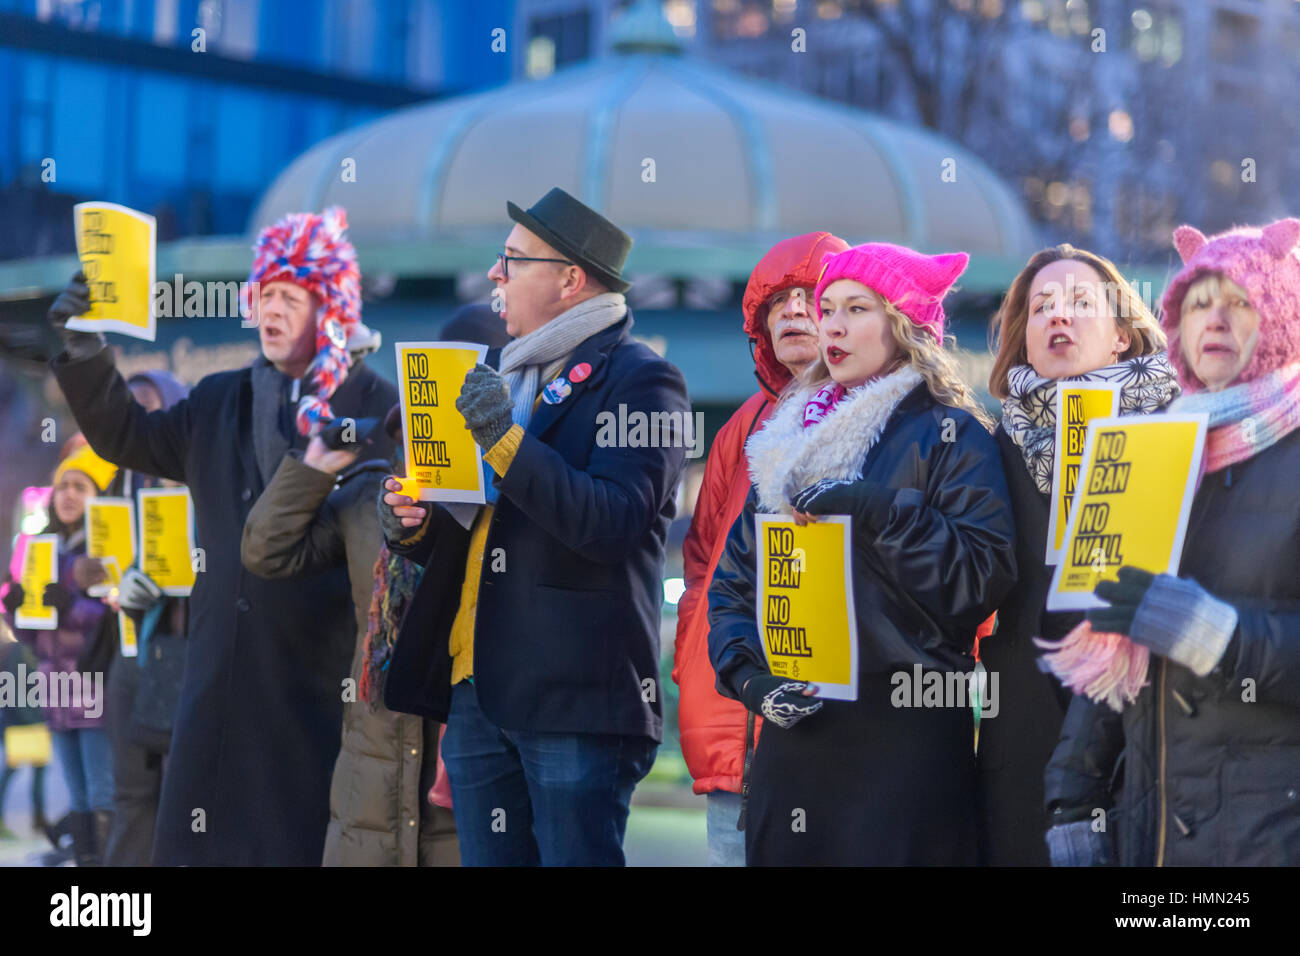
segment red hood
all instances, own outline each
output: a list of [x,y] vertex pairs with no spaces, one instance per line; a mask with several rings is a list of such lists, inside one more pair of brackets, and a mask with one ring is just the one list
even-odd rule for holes
[[755,374],[763,390],[773,400],[793,377],[787,368],[777,360],[767,327],[767,311],[764,304],[776,293],[791,287],[814,288],[820,276],[823,258],[850,248],[844,240],[825,232],[817,232],[785,239],[771,248],[757,264],[747,284],[742,303],[744,330],[754,344]]

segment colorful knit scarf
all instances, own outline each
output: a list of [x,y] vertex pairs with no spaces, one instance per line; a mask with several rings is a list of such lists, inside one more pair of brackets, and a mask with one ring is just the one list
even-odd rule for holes
[[[1002,426],[1021,450],[1028,472],[1041,492],[1050,495],[1053,471],[1057,417],[1057,380],[1040,377],[1030,365],[1013,367],[1008,374],[1008,397],[1003,400]],[[1176,373],[1164,352],[1130,358],[1082,375],[1068,377],[1059,381],[1117,383],[1121,387],[1119,415],[1148,414],[1161,410],[1180,393]]]
[[1170,407],[1170,412],[1189,413],[1207,413],[1209,417],[1202,472],[1211,473],[1248,459],[1274,444],[1300,426],[1300,363],[1294,363],[1278,369],[1260,378],[1215,392],[1204,391],[1185,395]]
[[363,643],[359,693],[372,711],[377,710],[383,696],[383,683],[402,621],[421,577],[424,568],[402,556],[391,554],[386,543],[381,546],[373,571],[374,585],[367,621],[367,630]]

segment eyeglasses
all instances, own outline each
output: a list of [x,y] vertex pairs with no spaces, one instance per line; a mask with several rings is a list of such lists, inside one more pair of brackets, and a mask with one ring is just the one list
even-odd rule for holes
[[509,280],[508,269],[508,263],[511,261],[534,261],[562,263],[568,265],[576,264],[564,259],[550,258],[510,256],[504,253],[497,253],[497,258],[502,268],[503,278]]

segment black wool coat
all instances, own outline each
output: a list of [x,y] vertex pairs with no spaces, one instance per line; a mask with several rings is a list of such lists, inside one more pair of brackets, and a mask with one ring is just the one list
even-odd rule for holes
[[[319,865],[329,816],[328,789],[340,739],[343,679],[347,677],[355,633],[346,568],[272,582],[245,571],[240,560],[241,529],[263,486],[253,450],[251,370],[247,368],[209,375],[187,397],[166,410],[148,413],[131,398],[107,348],[90,358],[70,363],[65,352],[51,366],[85,436],[98,454],[117,465],[186,483],[194,501],[197,545],[205,551],[205,565],[192,592],[184,677],[158,817],[154,860],[161,865]],[[396,388],[359,363],[331,398],[336,417],[382,417],[396,401]],[[374,454],[391,455],[391,443],[383,439]]]
[[998,675],[1000,701],[998,717],[981,721],[978,758],[981,859],[986,865],[1045,866],[1050,865],[1044,837],[1049,823],[1043,804],[1043,775],[1059,737],[1071,695],[1054,677],[1041,671],[1037,665],[1041,652],[1032,639],[1060,639],[1083,618],[1079,613],[1046,613],[1046,599],[1054,568],[1044,561],[1049,525],[1049,496],[1037,488],[1012,437],[1000,426],[995,432],[1015,515],[1017,582],[999,607],[997,631],[980,643],[981,658],[989,673]]
[[1218,666],[1202,679],[1176,662],[1151,654],[1147,685],[1122,715],[1078,697],[1073,700],[1047,774],[1045,799],[1061,820],[1092,819],[1096,808],[1108,810],[1122,866],[1219,866],[1300,865],[1300,574],[1300,498],[1294,477],[1300,473],[1300,432],[1293,432],[1254,457],[1203,477],[1192,504],[1179,573],[1238,611],[1238,626]]
[[[634,414],[691,415],[684,380],[678,368],[630,338],[631,317],[581,342],[564,369],[590,364],[591,372],[562,402],[537,406],[510,469],[495,480],[499,495],[487,536],[474,632],[474,683],[485,716],[504,729],[557,733],[599,733],[662,738],[662,690],[658,683],[665,544],[687,448],[635,446]],[[385,704],[393,711],[419,714],[445,722],[450,701],[449,631],[458,610],[470,533],[436,504],[418,541],[390,547],[426,568],[402,623],[385,682]],[[605,444],[599,432],[605,413],[628,423],[624,443]],[[486,364],[498,367],[500,350],[489,351]]]

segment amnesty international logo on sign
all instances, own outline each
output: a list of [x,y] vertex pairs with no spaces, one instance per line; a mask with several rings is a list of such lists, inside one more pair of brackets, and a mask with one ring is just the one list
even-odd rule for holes
[[1117,383],[1086,383],[1068,384],[1062,381],[1058,386],[1055,448],[1052,485],[1050,498],[1051,506],[1046,556],[1046,563],[1054,565],[1059,563],[1086,438],[1088,422],[1094,419],[1118,415],[1120,389]]
[[1083,610],[1107,605],[1092,593],[1101,580],[1116,580],[1120,565],[1134,566],[1155,574],[1177,574],[1189,514],[1199,474],[1207,420],[1204,414],[1163,415],[1094,419],[1089,425],[1078,485],[1070,515],[1061,562],[1056,566],[1047,601],[1048,610]]
[[405,494],[422,501],[485,503],[484,476],[480,451],[455,404],[467,373],[486,356],[487,346],[460,342],[396,343],[407,477],[403,484]]
[[150,341],[155,340],[155,319],[152,308],[155,279],[156,225],[154,217],[114,203],[87,202],[74,205],[74,225],[77,249],[90,291],[91,311],[68,320],[66,327],[83,331],[110,331]]
[[169,596],[190,596],[196,580],[194,561],[193,507],[188,488],[152,488],[138,490],[140,509],[140,568]]
[[776,676],[815,683],[820,688],[816,697],[839,700],[857,700],[858,647],[850,570],[851,519],[846,516],[824,516],[805,526],[798,526],[785,515],[757,514],[756,529],[759,551],[757,601],[757,619],[769,669]]

